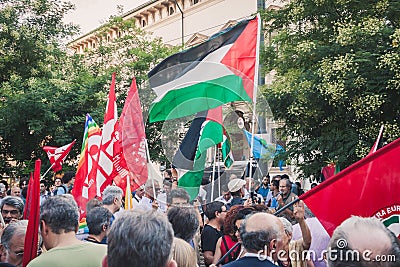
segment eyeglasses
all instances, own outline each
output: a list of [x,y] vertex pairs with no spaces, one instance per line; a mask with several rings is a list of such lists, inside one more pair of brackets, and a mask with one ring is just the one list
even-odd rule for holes
[[235,224],[234,229],[235,234],[236,232],[240,232],[240,230]]
[[[21,251],[19,251],[15,252],[8,248],[7,247],[7,251],[10,252],[11,252],[18,257],[19,257],[23,256],[24,252],[23,250]],[[40,246],[39,246],[37,251],[37,255],[40,255],[42,252],[42,250]]]
[[5,209],[1,210],[1,212],[3,215],[7,215],[9,213],[12,215],[18,215],[19,213],[19,211],[17,210],[3,210]]
[[15,252],[9,249],[8,250],[8,251],[13,253],[14,254],[18,257],[22,257],[24,253],[24,251]]

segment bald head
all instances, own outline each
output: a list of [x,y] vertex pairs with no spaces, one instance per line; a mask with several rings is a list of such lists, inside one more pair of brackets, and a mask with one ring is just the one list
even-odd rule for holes
[[282,223],[276,216],[266,213],[255,213],[246,218],[243,222],[241,226],[240,234],[243,245],[248,252],[256,253],[262,250],[269,254],[273,250],[278,251],[284,249],[286,245],[287,241],[286,235],[284,233],[284,227]]
[[[329,250],[334,251],[349,251],[347,250],[358,251],[360,255],[367,252],[367,257],[371,259],[384,255],[393,255],[397,254],[396,259],[400,261],[400,250],[399,245],[396,241],[394,235],[385,226],[381,221],[376,218],[365,218],[354,216],[343,222],[340,226],[335,229],[329,244]],[[357,266],[377,266],[375,262],[364,259],[360,256],[360,260],[355,260],[351,258],[340,259],[335,254],[328,258],[329,266],[331,267],[348,265]]]
[[282,229],[283,229],[283,225],[281,221],[275,216],[271,214],[265,213],[255,213],[247,218],[245,225],[246,225],[246,231],[250,232],[253,231],[263,231],[261,230],[270,231],[274,231],[274,229],[280,229],[282,225]]

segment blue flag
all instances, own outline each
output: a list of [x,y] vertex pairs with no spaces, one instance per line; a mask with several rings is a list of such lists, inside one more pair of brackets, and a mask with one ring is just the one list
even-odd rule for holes
[[[280,145],[276,143],[275,151],[273,151],[274,149],[272,145],[268,145],[266,141],[258,136],[254,135],[253,156],[256,159],[260,159],[264,154],[264,159],[265,157],[269,157],[272,159],[278,155],[282,153],[285,153],[285,149]],[[247,140],[250,147],[251,149],[251,141],[252,135],[249,131],[243,130]],[[283,160],[279,160],[279,167],[282,172],[283,169],[284,162]]]
[[[265,140],[259,137],[254,135],[253,155],[253,157],[256,159],[260,159],[262,155],[267,153],[269,151],[267,143]],[[243,129],[244,132],[247,140],[250,147],[251,149],[251,144],[252,134],[249,132]]]

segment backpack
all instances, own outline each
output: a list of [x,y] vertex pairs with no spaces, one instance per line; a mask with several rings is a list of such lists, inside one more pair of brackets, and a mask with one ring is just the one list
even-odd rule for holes
[[57,195],[58,191],[58,188],[63,188],[64,192],[63,194],[66,194],[68,191],[65,185],[60,185],[62,186],[58,186],[53,192],[53,195]]

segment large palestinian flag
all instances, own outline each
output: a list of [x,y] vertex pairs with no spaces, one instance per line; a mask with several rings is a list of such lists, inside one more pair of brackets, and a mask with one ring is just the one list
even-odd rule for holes
[[254,84],[257,69],[259,42],[259,16],[255,18],[241,21],[236,25],[212,37],[207,41],[197,46],[171,56],[167,58],[148,73],[150,85],[157,95],[150,110],[149,121],[153,122],[182,117],[211,109],[232,101],[252,101]]

